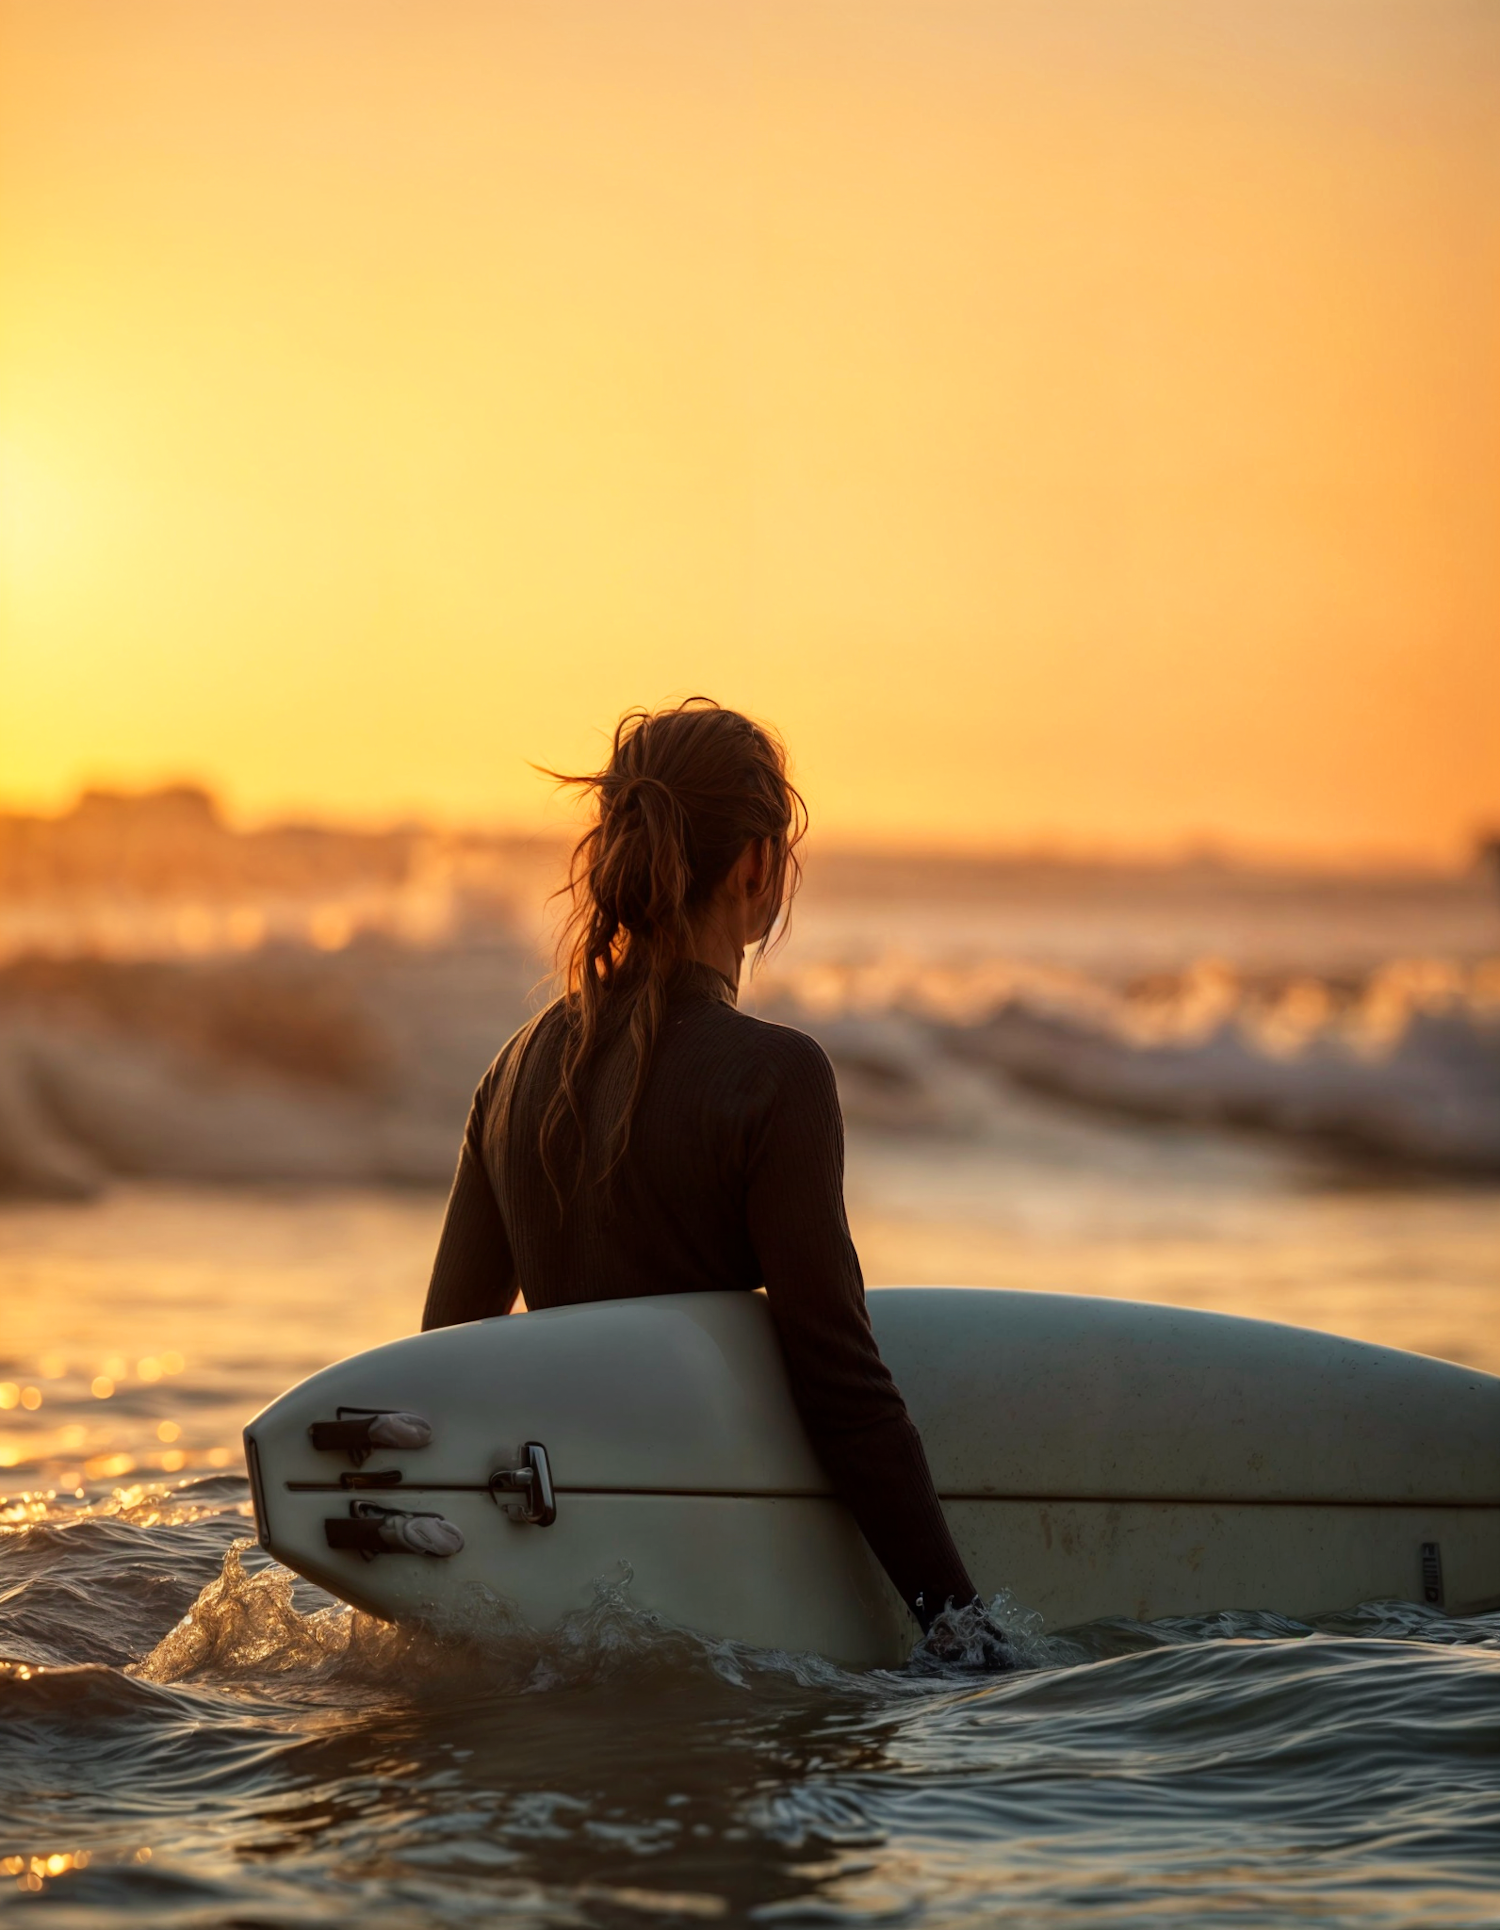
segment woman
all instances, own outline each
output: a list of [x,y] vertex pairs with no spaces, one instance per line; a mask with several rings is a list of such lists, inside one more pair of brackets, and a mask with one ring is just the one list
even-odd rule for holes
[[[977,1594],[947,1529],[918,1435],[873,1340],[842,1198],[843,1132],[832,1067],[808,1035],[739,1013],[735,1001],[745,949],[765,945],[793,885],[805,813],[776,740],[746,717],[698,697],[670,710],[626,715],[602,773],[560,780],[593,793],[598,817],[573,854],[565,994],[511,1038],[480,1084],[471,1110],[424,1312],[423,1329],[508,1313],[520,1288],[529,1308],[675,1292],[765,1287],[799,1412],[833,1484],[925,1632],[948,1604],[970,1605]],[[981,1643],[947,1641],[989,1667],[1004,1666],[1003,1638],[985,1624]]]

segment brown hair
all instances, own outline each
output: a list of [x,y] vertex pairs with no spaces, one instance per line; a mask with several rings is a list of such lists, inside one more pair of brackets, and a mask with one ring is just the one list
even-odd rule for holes
[[561,1170],[570,1162],[574,1185],[582,1169],[585,1137],[584,1092],[604,1046],[628,1031],[634,1070],[628,1092],[607,1125],[607,1178],[622,1160],[647,1079],[672,975],[692,955],[695,920],[748,844],[765,840],[770,852],[773,913],[757,952],[759,958],[801,877],[795,849],[806,829],[806,806],[787,776],[785,749],[772,730],[705,697],[693,697],[670,709],[627,711],[615,729],[611,758],[601,772],[578,776],[549,772],[560,783],[592,794],[598,815],[572,852],[567,886],[573,904],[559,941],[566,1028],[559,1085],[544,1115],[540,1136],[542,1161],[562,1204]]

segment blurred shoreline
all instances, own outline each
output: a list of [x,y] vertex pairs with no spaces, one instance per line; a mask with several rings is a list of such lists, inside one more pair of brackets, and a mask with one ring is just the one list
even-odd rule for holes
[[[235,828],[208,791],[185,783],[137,793],[87,789],[70,809],[53,815],[0,811],[0,962],[36,954],[122,958],[206,957],[286,944],[338,952],[359,936],[417,946],[452,943],[471,932],[540,935],[548,928],[544,901],[563,879],[569,842],[565,835],[427,825],[362,828],[308,820]],[[1119,906],[1190,925],[1167,950],[1212,941],[1214,919],[1244,931],[1252,920],[1284,955],[1298,949],[1297,925],[1312,904],[1345,914],[1350,955],[1370,964],[1369,911],[1377,904],[1383,943],[1396,917],[1426,928],[1437,951],[1467,958],[1500,948],[1500,839],[1480,837],[1469,865],[1453,868],[1397,862],[1338,865],[1263,861],[1197,847],[1178,856],[1105,856],[1028,848],[1005,852],[815,844],[801,904],[824,922],[882,901],[917,912],[940,905],[950,921],[979,927],[999,914],[1021,921],[1021,935],[1077,953],[1081,933],[1055,927],[1072,912],[1107,927]]]

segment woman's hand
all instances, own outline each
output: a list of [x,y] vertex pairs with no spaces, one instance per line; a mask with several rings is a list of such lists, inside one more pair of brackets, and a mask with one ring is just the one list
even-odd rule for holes
[[1009,1672],[1019,1665],[1007,1634],[991,1617],[978,1596],[964,1607],[949,1606],[934,1617],[922,1641],[912,1656],[910,1666],[918,1673],[947,1673],[953,1670],[987,1675]]

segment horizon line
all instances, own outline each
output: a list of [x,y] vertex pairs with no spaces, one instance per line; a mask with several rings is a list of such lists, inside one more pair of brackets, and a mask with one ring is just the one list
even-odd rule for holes
[[[1159,840],[1117,841],[1104,836],[1041,830],[1001,834],[902,837],[898,831],[841,827],[809,832],[808,845],[827,858],[973,865],[1011,865],[1150,870],[1195,869],[1309,875],[1373,876],[1377,875],[1462,876],[1484,865],[1500,842],[1500,822],[1472,826],[1466,848],[1445,859],[1434,853],[1377,846],[1295,846],[1193,830]],[[227,806],[220,790],[200,777],[184,774],[146,783],[84,782],[62,806],[0,795],[0,820],[61,824],[74,817],[90,797],[133,804],[185,793],[204,798],[224,832],[237,837],[297,829],[374,837],[425,835],[562,846],[574,838],[579,820],[563,821],[563,814],[539,811],[530,823],[427,808],[371,812],[302,806],[255,810]]]

